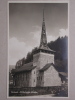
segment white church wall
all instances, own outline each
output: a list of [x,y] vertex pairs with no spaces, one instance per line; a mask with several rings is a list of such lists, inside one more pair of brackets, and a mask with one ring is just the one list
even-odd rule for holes
[[38,53],[34,55],[33,56],[33,66],[37,66],[37,69],[40,69],[44,67],[47,63],[54,63],[54,55],[53,54],[49,54],[40,52],[41,53]]
[[31,72],[31,76],[30,83],[31,87],[36,87],[36,81],[37,83],[36,74],[36,68],[34,68]]
[[51,66],[45,71],[44,72],[44,86],[61,86],[61,78],[60,78],[58,73],[54,67],[52,66]]
[[[39,79],[40,75],[39,70],[44,67],[47,63],[54,63],[54,55],[52,54],[44,53],[40,52],[38,53],[33,55],[33,66],[37,66],[36,69],[36,77],[38,77]],[[37,86],[41,86],[45,83],[42,81],[41,83],[41,80],[38,80],[37,82]]]
[[54,55],[53,54],[41,53],[40,54],[40,69],[44,67],[47,63],[54,63]]

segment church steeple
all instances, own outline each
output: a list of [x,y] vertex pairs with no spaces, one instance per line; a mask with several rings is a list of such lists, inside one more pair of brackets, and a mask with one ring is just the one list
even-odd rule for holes
[[44,14],[44,8],[43,11],[43,20],[42,25],[41,38],[40,43],[39,50],[46,53],[51,53],[56,52],[52,50],[47,46],[47,42],[46,31],[45,21]]
[[44,9],[43,11],[43,17],[42,28],[41,37],[40,44],[40,48],[47,47],[47,43],[46,30],[45,22],[44,13]]

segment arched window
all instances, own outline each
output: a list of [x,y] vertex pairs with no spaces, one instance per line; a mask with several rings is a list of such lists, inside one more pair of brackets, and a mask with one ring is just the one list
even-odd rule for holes
[[35,78],[34,81],[35,83]]
[[42,77],[41,75],[41,79],[42,81]]
[[35,70],[34,73],[35,75]]

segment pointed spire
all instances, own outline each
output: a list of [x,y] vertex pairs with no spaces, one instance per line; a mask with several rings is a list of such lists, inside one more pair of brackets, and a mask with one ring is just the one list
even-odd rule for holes
[[51,54],[56,52],[52,50],[47,46],[47,42],[46,31],[45,23],[44,12],[44,8],[43,10],[43,16],[42,29],[41,35],[40,44],[39,48],[36,53],[41,52],[47,53],[51,53]]
[[46,47],[47,46],[47,42],[46,33],[45,21],[44,14],[44,8],[43,10],[43,18],[42,29],[41,36],[40,47]]
[[[46,31],[45,23],[44,12],[44,8],[43,10],[43,17],[42,28],[41,37],[39,49],[41,52],[48,53],[53,53],[56,52],[52,50],[47,46],[47,42]],[[37,52],[38,52],[38,51],[37,50]]]

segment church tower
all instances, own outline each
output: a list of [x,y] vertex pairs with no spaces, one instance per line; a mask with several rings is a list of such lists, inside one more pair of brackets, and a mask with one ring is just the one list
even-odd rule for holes
[[45,22],[44,13],[44,9],[43,11],[43,16],[42,29],[41,34],[40,45],[38,49],[33,56],[33,66],[37,66],[38,71],[39,70],[44,67],[47,63],[54,63],[54,51],[50,49],[47,45],[47,41],[46,30]]

